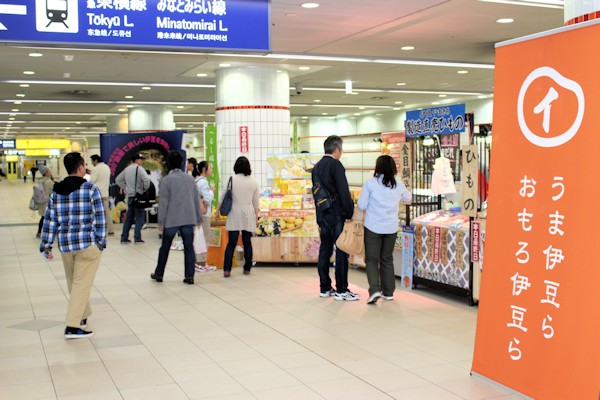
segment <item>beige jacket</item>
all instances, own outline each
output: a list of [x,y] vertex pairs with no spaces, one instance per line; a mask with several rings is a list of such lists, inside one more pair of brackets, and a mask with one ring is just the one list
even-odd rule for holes
[[229,231],[237,231],[244,230],[253,233],[256,231],[256,214],[255,210],[259,208],[259,184],[250,176],[245,176],[242,174],[237,174],[233,176],[232,187],[232,209],[227,219],[226,228]]
[[[40,178],[38,182],[43,184],[45,193],[48,198],[51,193],[52,193],[55,182],[49,177],[43,176],[45,177]],[[41,217],[45,216],[47,206],[48,202],[44,202],[46,203],[39,204],[38,213]]]

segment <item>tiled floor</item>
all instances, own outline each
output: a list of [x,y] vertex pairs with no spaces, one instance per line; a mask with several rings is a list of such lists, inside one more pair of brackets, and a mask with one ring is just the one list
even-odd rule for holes
[[0,400],[56,399],[145,399],[222,399],[233,400],[258,399],[350,399],[354,400],[405,399],[519,399],[504,389],[469,375],[477,312],[463,300],[445,297],[425,290],[395,292],[395,301],[366,306],[366,277],[363,271],[350,270],[351,289],[364,297],[358,302],[342,302],[318,298],[318,280],[315,268],[255,268],[249,277],[235,269],[231,279],[223,279],[221,272],[197,274],[195,286],[182,284],[183,254],[172,250],[163,284],[149,280],[158,252],[159,241],[155,230],[144,230],[145,246],[121,246],[113,236],[102,258],[91,298],[94,311],[88,326],[96,332],[93,338],[67,341],[63,338],[63,321],[66,310],[66,283],[60,257],[48,263],[37,250],[35,235],[37,217],[27,210],[31,183],[0,181],[0,371]]

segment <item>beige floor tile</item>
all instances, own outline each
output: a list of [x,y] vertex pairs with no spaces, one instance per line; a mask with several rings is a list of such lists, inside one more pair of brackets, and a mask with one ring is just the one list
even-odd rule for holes
[[49,381],[43,381],[41,382],[33,382],[0,387],[0,399],[37,400],[56,399],[54,385]]
[[196,399],[220,396],[226,396],[230,395],[243,394],[247,393],[246,389],[230,376],[218,378],[212,377],[209,378],[205,376],[201,375],[195,377],[193,381],[180,382],[179,385],[186,394],[192,399]]
[[[239,375],[235,375],[235,379],[248,391],[264,390],[299,385],[299,381],[287,372],[279,370],[281,371],[256,372],[249,374]],[[260,371],[260,369],[256,370]]]
[[256,390],[252,392],[256,399],[263,400],[279,400],[283,399],[288,400],[321,400],[325,398],[323,397],[304,385],[300,385],[296,386],[292,386],[260,390]]
[[160,385],[165,385],[174,383],[172,378],[164,369],[153,368],[155,369],[138,369],[125,372],[126,371],[118,372],[120,373],[111,372],[111,377],[115,383],[119,390],[146,387]]
[[397,391],[394,391],[389,393],[393,398],[405,400],[461,400],[461,397],[458,396],[435,385],[430,385],[432,386],[427,386]]
[[40,367],[21,369],[15,369],[3,371],[0,371],[0,386],[8,386],[39,382],[51,381],[51,376],[48,367],[44,366],[45,367]]
[[306,385],[317,393],[327,399],[344,399],[352,397],[378,395],[383,392],[360,379],[355,377],[309,383]]
[[177,384],[165,384],[163,385],[156,385],[143,387],[139,387],[127,389],[121,389],[120,392],[124,400],[188,400],[189,398]]

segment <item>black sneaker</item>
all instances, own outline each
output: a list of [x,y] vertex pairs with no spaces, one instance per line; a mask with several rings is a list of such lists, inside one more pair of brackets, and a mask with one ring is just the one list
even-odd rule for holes
[[139,241],[135,241],[134,244],[136,245],[140,245],[145,243],[145,241],[143,240],[137,240]]
[[320,292],[320,297],[323,298],[332,297],[336,295],[336,291],[333,289],[329,289],[329,290],[322,292]]
[[158,282],[162,282],[163,281],[163,277],[161,276],[156,275],[155,273],[151,273],[151,279],[152,279]]
[[130,244],[131,242],[131,240],[121,240],[121,242],[119,243],[124,244]]
[[70,327],[66,327],[64,335],[66,339],[77,339],[89,337],[93,336],[93,332],[91,331],[87,331],[80,328]]
[[194,279],[192,278],[184,278],[183,281],[183,283],[189,284],[193,285],[194,283]]
[[367,304],[376,304],[377,302],[382,296],[380,292],[376,292],[372,294],[367,301]]
[[82,328],[86,328],[87,326],[87,318],[82,320],[81,319],[80,326]]

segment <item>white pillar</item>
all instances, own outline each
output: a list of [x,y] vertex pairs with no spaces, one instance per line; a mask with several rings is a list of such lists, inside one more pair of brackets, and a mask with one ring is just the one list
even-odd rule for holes
[[129,128],[128,124],[129,122],[128,115],[123,114],[116,116],[109,116],[107,120],[106,133],[128,133]]
[[[219,69],[216,75],[216,110],[215,114],[217,129],[222,145],[222,157],[219,169],[222,187],[233,173],[233,165],[239,156],[246,156],[251,163],[252,175],[263,189],[267,187],[267,164],[266,159],[268,154],[285,154],[290,153],[289,74],[285,71],[263,66]],[[247,128],[248,150],[244,151],[240,142],[240,131]]]
[[142,106],[129,109],[128,121],[128,131],[132,133],[138,132],[157,131],[169,131],[174,130],[174,119],[173,112],[170,108],[161,106]]
[[600,18],[600,1],[596,0],[564,0],[564,21],[565,25],[570,25]]

